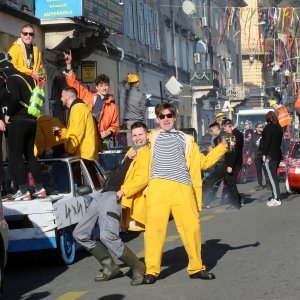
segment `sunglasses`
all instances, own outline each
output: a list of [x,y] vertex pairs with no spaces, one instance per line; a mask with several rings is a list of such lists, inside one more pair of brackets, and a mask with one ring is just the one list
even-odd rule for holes
[[159,113],[158,118],[162,120],[166,118],[164,117],[170,118],[168,119],[173,118],[173,114],[171,113],[167,113],[169,114],[160,114]]
[[32,37],[34,36],[34,33],[32,32],[23,32],[21,33],[25,36],[29,36],[28,35]]

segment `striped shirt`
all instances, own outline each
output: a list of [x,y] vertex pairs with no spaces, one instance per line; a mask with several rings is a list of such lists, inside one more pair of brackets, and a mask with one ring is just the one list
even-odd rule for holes
[[158,136],[155,141],[153,151],[153,156],[151,174],[151,179],[157,178],[170,180],[182,183],[187,185],[192,186],[190,175],[187,168],[186,160],[185,155],[186,143],[184,134],[175,130],[170,132],[166,132],[162,131]]

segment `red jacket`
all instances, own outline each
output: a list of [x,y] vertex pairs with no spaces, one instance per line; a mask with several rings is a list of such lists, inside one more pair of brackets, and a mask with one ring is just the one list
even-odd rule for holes
[[[117,131],[119,127],[119,115],[117,107],[114,99],[112,95],[109,95],[108,99],[105,102],[103,106],[99,120],[98,127],[98,131],[105,131],[109,130],[113,132]],[[97,93],[90,92],[89,90],[80,84],[76,78],[75,73],[71,71],[71,75],[65,75],[68,86],[72,87],[76,89],[78,94],[78,98],[81,99],[91,107],[93,107],[95,103],[97,97]]]

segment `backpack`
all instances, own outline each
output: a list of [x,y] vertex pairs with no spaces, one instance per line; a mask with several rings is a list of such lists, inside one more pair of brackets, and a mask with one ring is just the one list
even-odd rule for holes
[[22,79],[24,81],[31,93],[31,96],[29,101],[29,105],[28,105],[22,101],[19,101],[20,104],[27,108],[28,114],[33,116],[34,117],[38,118],[41,114],[41,110],[44,104],[45,100],[45,93],[43,88],[44,82],[42,80],[38,82],[36,86],[32,89],[30,85],[25,78],[20,75],[16,74],[14,74],[10,76],[13,76],[18,77]]

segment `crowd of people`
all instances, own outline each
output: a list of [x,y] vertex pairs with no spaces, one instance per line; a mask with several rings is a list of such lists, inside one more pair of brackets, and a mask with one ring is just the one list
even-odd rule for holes
[[[199,213],[203,205],[208,207],[215,196],[216,188],[223,180],[230,202],[228,209],[240,209],[244,204],[237,187],[237,177],[243,165],[243,148],[246,143],[250,154],[254,153],[254,160],[257,170],[258,185],[262,187],[262,169],[272,191],[272,199],[267,203],[268,207],[281,205],[280,194],[276,170],[282,157],[281,146],[284,129],[280,123],[284,118],[279,119],[274,111],[270,111],[266,116],[266,126],[257,123],[255,133],[251,128],[251,122],[246,122],[243,134],[235,127],[233,121],[221,113],[217,114],[215,122],[209,126],[213,137],[207,156],[201,153],[193,137],[177,130],[175,126],[177,115],[176,107],[169,103],[156,104],[155,111],[158,128],[149,133],[144,121],[147,96],[138,90],[139,77],[132,73],[128,77],[129,87],[120,95],[125,107],[121,120],[123,126],[131,132],[127,137],[128,145],[132,145],[120,166],[105,185],[102,191],[91,195],[92,200],[83,217],[74,230],[73,235],[77,242],[90,252],[102,266],[103,270],[96,276],[95,281],[106,281],[123,275],[113,259],[112,254],[132,269],[131,285],[154,284],[159,277],[163,250],[169,218],[171,213],[188,256],[187,271],[191,279],[199,279],[210,280],[215,278],[213,273],[207,272],[201,256],[201,237]],[[38,119],[28,114],[27,108],[30,103],[31,91],[41,78],[41,55],[38,49],[32,42],[34,35],[34,28],[28,24],[22,28],[21,36],[12,46],[9,53],[0,53],[1,103],[2,110],[0,123],[1,143],[3,131],[7,136],[9,159],[9,173],[19,189],[11,199],[19,202],[47,196],[42,183],[36,155],[43,155],[48,148],[63,156],[70,155],[78,156],[87,161],[98,159],[98,152],[102,150],[108,138],[120,128],[119,119],[119,112],[114,99],[109,93],[110,78],[104,74],[98,75],[95,81],[96,92],[92,92],[79,83],[72,68],[72,52],[67,49],[64,53],[66,64],[65,75],[66,85],[61,94],[61,102],[69,111],[68,123],[64,125],[51,116],[42,116]],[[135,219],[145,231],[145,264],[123,243],[119,236],[121,212],[127,210],[129,219]],[[34,194],[29,189],[27,178],[27,168],[24,163],[24,156],[35,183]],[[100,240],[96,241],[92,239],[92,231],[97,221],[100,228]],[[202,172],[213,167],[215,168],[205,180],[202,187]],[[202,188],[204,200],[202,205]]]

